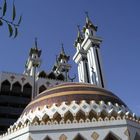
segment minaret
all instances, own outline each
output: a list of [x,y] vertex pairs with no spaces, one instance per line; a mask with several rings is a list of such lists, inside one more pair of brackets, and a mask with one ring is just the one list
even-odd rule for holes
[[41,50],[38,49],[37,39],[35,39],[35,43],[34,47],[30,49],[29,56],[28,60],[26,61],[24,74],[28,76],[32,76],[34,80],[34,88],[33,92],[32,99],[36,96],[36,86],[35,81],[37,72],[37,68],[40,66],[41,62],[40,55],[41,57]]
[[77,51],[73,59],[74,59],[74,60],[78,65],[78,72],[79,82],[81,82],[90,83],[89,78],[89,72],[88,67],[87,56],[86,52],[82,47],[82,43],[84,40],[84,36],[80,30],[79,24],[77,27],[78,27],[78,33],[77,38],[75,42],[75,46],[77,50]]
[[98,27],[94,25],[89,18],[88,14],[87,13],[86,19],[86,23],[83,29],[83,30],[82,34],[79,30],[78,33],[79,34],[79,31],[82,37],[83,38],[79,40],[79,36],[77,38],[76,43],[75,41],[75,46],[77,50],[76,54],[74,55],[73,60],[78,64],[78,68],[79,82],[84,82],[94,84],[100,87],[105,87],[105,83],[104,79],[103,72],[100,55],[100,45],[102,41],[99,37],[96,36],[97,28]]
[[56,63],[53,68],[54,73],[57,75],[62,74],[64,76],[64,80],[67,81],[69,80],[69,71],[71,67],[68,63],[70,56],[66,55],[64,50],[63,43],[62,45],[62,49],[58,57],[56,57]]

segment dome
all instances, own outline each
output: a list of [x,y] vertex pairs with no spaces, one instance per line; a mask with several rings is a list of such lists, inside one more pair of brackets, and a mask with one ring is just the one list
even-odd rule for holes
[[24,112],[28,112],[37,108],[38,107],[40,108],[44,106],[45,105],[49,107],[54,103],[59,106],[62,102],[67,102],[65,103],[69,104],[73,101],[80,102],[83,100],[84,100],[88,103],[93,100],[97,103],[101,102],[99,101],[103,101],[106,103],[111,102],[112,104],[116,104],[122,105],[126,107],[125,103],[114,94],[111,92],[102,88],[100,88],[96,86],[91,84],[81,83],[64,83],[59,85],[58,85],[49,89],[45,91],[39,95],[28,105],[24,111]]
[[13,128],[17,128],[28,124],[29,126],[30,124],[37,125],[45,125],[70,123],[87,122],[99,121],[105,119],[105,120],[114,119],[120,119],[124,117],[126,117],[133,116],[132,112],[129,110],[125,103],[114,94],[111,92],[102,88],[100,88],[94,85],[83,83],[62,83],[64,84],[57,85],[48,89],[40,94],[33,100],[32,100],[24,110],[22,114],[15,124],[13,125],[11,129]]

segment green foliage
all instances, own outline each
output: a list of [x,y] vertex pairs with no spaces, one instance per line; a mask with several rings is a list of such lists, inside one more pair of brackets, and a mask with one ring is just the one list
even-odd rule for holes
[[21,15],[16,23],[15,19],[16,21],[16,8],[14,3],[13,1],[12,9],[12,13],[11,11],[12,15],[11,20],[10,20],[6,18],[7,8],[7,2],[8,1],[4,0],[3,5],[4,6],[0,7],[1,15],[3,16],[0,16],[0,26],[3,26],[4,23],[7,24],[8,29],[9,33],[9,37],[11,37],[16,38],[18,34],[18,28],[22,20],[22,16]]

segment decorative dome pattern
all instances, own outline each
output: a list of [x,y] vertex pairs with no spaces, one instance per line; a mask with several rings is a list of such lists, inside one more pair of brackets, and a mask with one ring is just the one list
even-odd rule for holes
[[10,130],[17,129],[25,125],[31,125],[29,124],[36,125],[45,125],[71,123],[76,123],[100,121],[114,119],[121,119],[125,117],[135,117],[132,113],[128,108],[117,96],[110,92],[104,89],[100,88],[97,87],[90,84],[72,83],[66,83],[54,87],[47,90],[42,93],[35,98],[25,109],[21,116],[14,125],[10,127]]
[[75,102],[79,103],[83,100],[84,100],[88,103],[93,100],[97,103],[99,104],[100,101],[104,101],[107,104],[109,102],[113,103],[111,104],[116,104],[122,105],[126,107],[125,103],[115,95],[111,92],[102,88],[100,88],[96,86],[91,84],[79,83],[65,83],[58,85],[47,90],[42,93],[35,98],[26,108],[23,113],[28,113],[30,110],[34,111],[37,107],[40,108],[44,107],[46,105],[49,109],[54,103],[58,106],[63,102],[65,102],[67,104],[71,104],[72,101],[77,101]]

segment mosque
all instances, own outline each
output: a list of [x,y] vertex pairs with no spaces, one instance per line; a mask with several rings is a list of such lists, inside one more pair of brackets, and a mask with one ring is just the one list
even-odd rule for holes
[[34,47],[30,49],[29,57],[25,65],[25,70],[23,74],[21,74],[2,72],[0,76],[0,129],[1,133],[0,138],[2,140],[140,140],[140,118],[133,113],[129,108],[117,95],[106,89],[106,85],[102,65],[100,51],[101,38],[96,35],[97,30],[97,26],[95,26],[87,15],[85,25],[81,31],[78,27],[78,35],[74,44],[76,51],[73,59],[77,65],[79,82],[73,82],[74,79],[69,77],[69,71],[71,67],[69,63],[69,58],[62,45],[62,50],[56,58],[56,62],[53,67],[51,72],[47,73],[44,71],[38,72],[38,68],[41,62],[40,56],[42,51],[38,49],[37,41],[35,41]]

